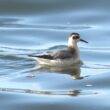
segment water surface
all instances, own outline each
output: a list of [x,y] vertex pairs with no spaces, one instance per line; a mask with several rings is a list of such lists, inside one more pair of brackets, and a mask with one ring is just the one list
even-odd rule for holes
[[[82,0],[62,0],[58,1],[54,0],[17,0],[1,0],[0,3],[0,67],[0,103],[0,110],[19,110],[17,109],[26,110],[62,110],[91,110],[110,110],[110,102],[109,87],[110,79],[109,81],[110,73],[110,31],[109,27],[110,23],[110,16],[109,12],[110,8],[110,0]],[[27,55],[34,54],[41,54],[53,51],[59,49],[64,48],[67,44],[68,35],[72,32],[77,32],[81,34],[81,37],[89,42],[88,44],[80,43],[78,45],[80,49],[81,58],[84,64],[75,66],[71,69],[52,68],[46,67],[40,67],[37,62]]]

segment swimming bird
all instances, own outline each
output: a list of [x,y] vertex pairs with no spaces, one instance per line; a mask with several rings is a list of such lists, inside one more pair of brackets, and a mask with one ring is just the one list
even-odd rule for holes
[[68,45],[66,49],[60,50],[56,52],[54,52],[50,54],[39,55],[33,56],[32,57],[39,62],[39,64],[43,65],[54,66],[60,67],[61,66],[69,66],[74,64],[80,62],[80,56],[79,49],[77,45],[78,42],[81,41],[87,43],[88,43],[88,42],[80,38],[80,34],[78,33],[71,33],[68,39]]

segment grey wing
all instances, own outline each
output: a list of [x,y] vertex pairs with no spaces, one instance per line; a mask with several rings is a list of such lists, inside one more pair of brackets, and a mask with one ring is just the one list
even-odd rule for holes
[[73,56],[73,55],[70,51],[66,50],[62,50],[60,51],[59,51],[53,54],[53,58],[56,59],[66,59],[74,57]]

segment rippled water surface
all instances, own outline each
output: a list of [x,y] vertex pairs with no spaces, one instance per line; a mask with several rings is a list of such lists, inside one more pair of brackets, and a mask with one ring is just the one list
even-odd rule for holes
[[[110,1],[108,0],[49,0],[1,0],[0,3],[0,110],[110,110],[110,16],[109,12],[110,8]],[[84,63],[83,65],[76,65],[72,68],[67,68],[63,69],[59,68],[40,67],[36,61],[27,55],[34,54],[40,54],[53,51],[59,49],[64,48],[67,44],[68,35],[72,32],[77,32],[81,34],[81,37],[89,42],[88,44],[80,43],[78,44],[80,48],[81,58]]]

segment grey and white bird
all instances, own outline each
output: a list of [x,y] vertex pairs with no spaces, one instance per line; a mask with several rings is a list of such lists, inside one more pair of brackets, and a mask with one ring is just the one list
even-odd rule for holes
[[32,56],[33,58],[39,62],[39,64],[44,65],[59,67],[64,66],[69,66],[74,64],[80,62],[80,56],[79,49],[77,43],[80,41],[87,43],[88,43],[88,42],[80,38],[80,35],[77,33],[71,33],[68,39],[68,45],[66,49],[60,50],[56,52],[54,52],[50,54],[38,55]]

